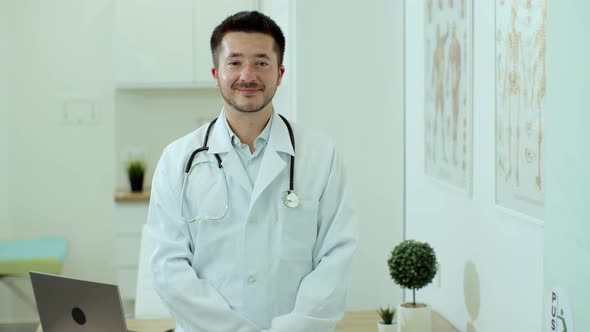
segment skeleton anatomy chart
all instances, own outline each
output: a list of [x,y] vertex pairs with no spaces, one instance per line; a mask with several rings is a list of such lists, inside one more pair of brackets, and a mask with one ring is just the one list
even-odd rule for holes
[[540,220],[543,219],[544,191],[543,160],[543,111],[545,107],[545,48],[546,0],[496,0],[496,200],[499,205],[521,212]]
[[425,172],[430,175],[467,192],[471,193],[472,140],[472,0],[425,0],[425,82],[425,107],[424,111],[425,121]]

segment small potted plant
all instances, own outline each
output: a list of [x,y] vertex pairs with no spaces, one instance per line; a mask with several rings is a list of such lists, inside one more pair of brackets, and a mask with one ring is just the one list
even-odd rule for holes
[[427,304],[421,303],[416,303],[415,294],[417,289],[420,289],[431,283],[437,271],[437,259],[434,251],[428,243],[420,242],[413,240],[405,240],[396,246],[392,251],[388,261],[390,275],[394,282],[404,288],[411,289],[413,293],[412,302],[405,303],[398,305],[398,317],[397,321],[398,327],[398,332],[431,332],[431,309]]
[[126,169],[132,192],[140,192],[143,190],[143,186],[144,178],[146,170],[146,162],[142,159],[131,159],[127,164]]
[[381,319],[381,320],[378,324],[378,332],[394,332],[396,327],[394,320],[395,316],[396,309],[394,308],[386,307],[384,308],[379,308],[377,311]]

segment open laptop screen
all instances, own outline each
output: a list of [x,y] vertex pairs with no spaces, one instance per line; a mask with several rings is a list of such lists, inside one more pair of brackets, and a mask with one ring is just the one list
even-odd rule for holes
[[126,325],[118,288],[116,285],[107,284],[81,280],[50,274],[30,272],[30,276],[41,324],[44,332],[82,332],[98,331],[127,332]]

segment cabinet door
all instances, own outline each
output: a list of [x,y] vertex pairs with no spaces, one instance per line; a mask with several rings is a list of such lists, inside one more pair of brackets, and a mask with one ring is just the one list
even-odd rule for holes
[[137,83],[147,85],[185,84],[193,81],[194,70],[193,63],[193,0],[127,0],[116,2],[113,32],[114,45],[114,63],[115,73],[118,85],[132,85]]
[[252,10],[256,9],[257,0],[195,0],[195,22],[195,79],[197,84],[207,86],[214,86],[214,81],[211,74],[211,69],[213,65],[210,48],[210,37],[215,27],[223,21],[227,17],[237,12],[244,10]]

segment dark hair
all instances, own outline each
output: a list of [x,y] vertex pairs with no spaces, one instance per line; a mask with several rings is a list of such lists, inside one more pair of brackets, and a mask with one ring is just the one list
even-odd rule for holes
[[210,39],[210,46],[214,64],[217,68],[218,62],[219,48],[223,37],[230,32],[264,33],[274,38],[274,50],[277,54],[278,58],[278,64],[282,65],[285,47],[285,38],[281,29],[271,18],[257,11],[242,11],[228,17],[215,28]]

